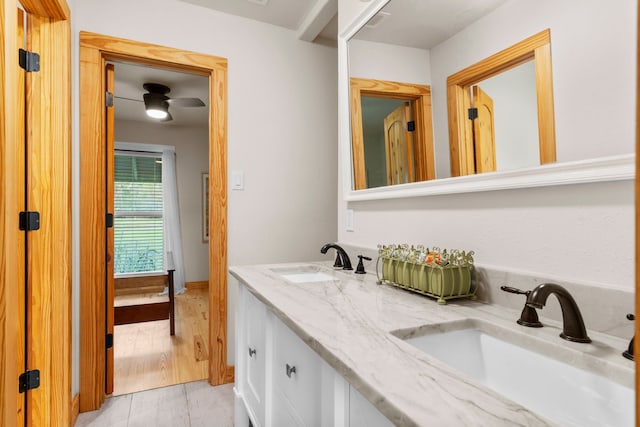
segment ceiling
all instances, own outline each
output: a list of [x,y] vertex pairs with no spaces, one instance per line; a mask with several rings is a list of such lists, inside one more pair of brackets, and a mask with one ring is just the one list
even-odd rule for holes
[[430,49],[446,40],[506,2],[507,0],[392,0],[355,35],[357,39],[423,49]]
[[[373,20],[381,20],[372,28],[363,28],[355,38],[392,44],[428,49],[450,37],[462,28],[502,4],[505,0],[391,0]],[[163,84],[171,88],[170,97],[197,97],[203,100],[206,107],[196,108],[180,108],[172,105],[169,110],[174,120],[167,122],[156,122],[163,126],[208,126],[208,78],[164,69],[117,62],[115,66],[116,120],[152,121],[144,112],[142,85],[147,82]],[[301,40],[335,45],[338,31],[337,14],[337,0],[176,0],[294,30]],[[417,31],[421,36],[415,37]]]
[[319,0],[179,0],[181,1],[205,7],[222,12],[255,20],[294,30],[298,30],[300,26]]

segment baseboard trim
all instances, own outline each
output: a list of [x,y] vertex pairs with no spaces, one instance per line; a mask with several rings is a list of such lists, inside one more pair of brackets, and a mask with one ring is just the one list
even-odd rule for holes
[[190,282],[186,282],[185,285],[186,289],[205,289],[209,287],[209,282],[207,281],[194,281]]
[[231,365],[227,365],[225,371],[224,379],[224,383],[233,383],[235,380],[235,366]]
[[76,422],[79,415],[79,394],[75,394],[75,395],[72,400],[71,413],[71,426],[74,426]]

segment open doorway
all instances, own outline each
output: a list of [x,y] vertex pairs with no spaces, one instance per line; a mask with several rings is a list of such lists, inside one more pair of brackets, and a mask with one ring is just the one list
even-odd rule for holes
[[227,365],[227,310],[226,205],[227,83],[227,60],[223,58],[85,32],[80,32],[80,43],[80,251],[82,260],[80,278],[80,412],[99,409],[106,396],[106,360],[108,339],[106,316],[107,310],[105,249],[107,245],[108,206],[106,194],[107,140],[107,62],[121,62],[134,63],[201,75],[207,79],[209,96],[208,121],[208,161],[210,177],[207,188],[209,196],[208,209],[209,248],[208,255],[209,268],[208,283],[208,336],[208,379],[210,384],[215,385],[232,382],[234,377],[233,366]]
[[[113,266],[107,268],[108,281],[112,286],[114,315],[113,342],[113,369],[107,368],[107,393],[118,395],[199,380],[208,378],[208,271],[208,214],[207,197],[209,168],[208,161],[208,110],[209,102],[208,79],[200,75],[121,61],[108,62],[114,71],[114,145],[107,168],[108,183],[107,198],[113,214],[113,229],[108,231],[107,243]],[[167,286],[170,273],[172,287]]]

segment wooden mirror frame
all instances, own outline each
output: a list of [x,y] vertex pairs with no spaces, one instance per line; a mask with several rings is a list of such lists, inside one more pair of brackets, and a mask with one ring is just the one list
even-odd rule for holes
[[547,29],[448,77],[447,82],[448,111],[449,115],[449,136],[451,167],[451,176],[469,175],[475,173],[475,160],[472,135],[471,121],[466,119],[466,113],[471,106],[469,91],[469,87],[531,60],[535,60],[536,85],[538,120],[540,155],[540,164],[552,163],[556,161],[555,131],[550,34],[551,30]]
[[430,86],[379,80],[356,78],[350,78],[350,101],[352,146],[354,185],[356,190],[367,189],[364,150],[363,124],[361,102],[362,96],[398,99],[410,101],[414,115],[415,129],[413,145],[414,149],[415,173],[415,181],[424,181],[434,179],[435,174],[432,118],[431,97]]

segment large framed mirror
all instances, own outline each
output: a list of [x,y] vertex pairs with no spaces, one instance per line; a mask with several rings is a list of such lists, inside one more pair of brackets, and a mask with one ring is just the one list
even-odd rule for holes
[[[620,0],[613,3],[596,0],[542,0],[535,2],[506,0],[372,0],[355,20],[343,28],[339,35],[340,130],[343,191],[345,200],[376,199],[624,179],[633,178],[635,128],[635,63],[637,6],[635,0]],[[354,129],[352,83],[354,79],[391,82],[428,87],[430,91],[433,159],[427,159],[435,173],[421,178],[405,173],[407,179],[397,184],[389,180],[371,185],[356,182],[358,164],[369,175],[389,176],[388,172],[358,160],[353,142],[361,131]],[[453,112],[468,113],[468,103],[479,102],[488,91],[494,101],[495,125],[494,149],[489,145],[469,145],[468,135],[490,134],[486,127],[478,129],[453,117]],[[530,49],[516,60],[507,59],[499,73],[488,65],[514,45]],[[481,79],[469,78],[468,71],[484,67],[486,75]],[[551,88],[550,95],[541,96],[544,84]],[[415,162],[420,161],[419,153],[411,153]],[[543,68],[548,70],[547,77],[541,77]],[[518,98],[514,102],[501,94]]]

